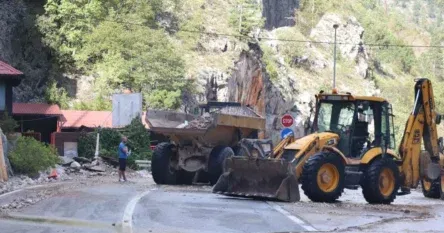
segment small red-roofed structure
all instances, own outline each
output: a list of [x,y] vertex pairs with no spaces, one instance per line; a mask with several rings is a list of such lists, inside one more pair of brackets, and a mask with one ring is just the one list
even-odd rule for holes
[[5,111],[11,114],[12,109],[13,95],[13,87],[18,86],[24,76],[23,73],[5,62],[0,60],[0,113],[2,116]]

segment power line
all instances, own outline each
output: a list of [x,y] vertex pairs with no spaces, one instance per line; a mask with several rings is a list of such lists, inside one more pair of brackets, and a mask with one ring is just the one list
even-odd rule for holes
[[[306,40],[284,39],[271,38],[265,37],[256,37],[238,34],[233,34],[214,32],[210,32],[195,30],[180,29],[178,32],[185,32],[189,33],[209,35],[216,36],[222,36],[240,38],[245,38],[257,40],[279,41],[284,42],[300,43],[323,44],[333,45],[335,43],[328,41]],[[440,45],[411,45],[391,44],[387,44],[365,43],[357,43],[337,42],[338,45],[351,45],[360,46],[375,47],[384,48],[393,47],[416,48],[444,48],[444,46]],[[111,20],[104,20],[104,21],[122,24],[138,26],[145,27],[149,27],[143,24]]]

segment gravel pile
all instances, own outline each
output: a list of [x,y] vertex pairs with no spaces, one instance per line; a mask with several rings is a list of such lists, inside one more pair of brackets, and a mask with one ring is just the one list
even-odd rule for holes
[[206,113],[191,121],[184,127],[187,129],[207,129],[212,124],[214,119],[209,113]]
[[221,109],[220,112],[222,114],[238,116],[253,117],[260,117],[259,115],[254,112],[251,108],[244,106],[229,106]]
[[[244,106],[227,106],[213,113],[214,114],[220,114],[237,116],[252,117],[260,117],[259,115],[254,112],[251,108]],[[206,129],[211,126],[214,120],[213,116],[208,113],[206,113],[193,120],[189,122],[188,121],[188,125],[184,125],[183,128],[190,129]],[[179,128],[182,128],[182,125],[180,125]]]

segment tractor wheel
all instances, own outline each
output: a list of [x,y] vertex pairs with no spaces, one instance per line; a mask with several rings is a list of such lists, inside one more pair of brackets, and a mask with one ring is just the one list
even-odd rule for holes
[[440,198],[441,194],[441,183],[440,185],[441,179],[439,178],[435,180],[430,180],[429,178],[425,177],[421,180],[421,185],[423,194],[425,197],[437,199]]
[[176,184],[176,170],[170,166],[172,160],[174,156],[174,152],[172,151],[173,145],[170,143],[165,143],[165,142],[157,145],[153,153],[152,160],[152,174],[154,181],[158,184]]
[[397,166],[392,159],[387,158],[383,159],[382,158],[376,160],[370,164],[366,171],[364,175],[362,184],[361,184],[364,197],[368,203],[373,204],[389,204],[395,200],[397,191],[399,187],[399,170]]
[[335,202],[341,195],[345,186],[345,167],[340,157],[333,153],[327,152],[320,152],[308,159],[303,168],[301,176],[302,189],[303,189],[306,196],[311,200],[315,202]]
[[230,147],[221,146],[217,146],[212,149],[212,150],[209,157],[208,167],[209,179],[211,185],[212,185],[216,184],[219,178],[223,171],[223,163],[226,157],[234,156],[234,152],[233,151]]
[[177,184],[191,185],[193,183],[193,179],[196,173],[194,172],[189,172],[185,170],[181,170],[177,172],[176,178]]

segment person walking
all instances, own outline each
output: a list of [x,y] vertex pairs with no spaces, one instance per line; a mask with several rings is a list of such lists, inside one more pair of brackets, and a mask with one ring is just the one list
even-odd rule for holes
[[[119,172],[118,170],[119,176],[119,182],[126,182],[127,180],[125,174],[126,167],[128,155],[128,148],[126,145],[128,139],[126,138],[128,137],[123,136],[120,143],[118,148],[119,162]],[[122,179],[123,177],[123,181]]]

